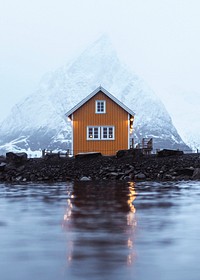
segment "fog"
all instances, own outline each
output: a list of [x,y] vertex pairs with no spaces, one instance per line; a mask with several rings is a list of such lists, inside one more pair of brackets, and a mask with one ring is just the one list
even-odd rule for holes
[[105,33],[109,36],[120,57],[131,69],[145,80],[157,95],[161,98],[173,119],[174,124],[182,136],[188,133],[195,134],[198,127],[197,121],[200,116],[200,86],[199,82],[200,62],[200,19],[199,15],[200,7],[200,1],[196,0],[86,0],[37,0],[33,1],[21,0],[0,0],[0,93],[1,99],[0,122],[9,113],[13,105],[34,91],[43,75],[49,71],[53,71],[65,64],[72,58],[81,53],[86,47]]

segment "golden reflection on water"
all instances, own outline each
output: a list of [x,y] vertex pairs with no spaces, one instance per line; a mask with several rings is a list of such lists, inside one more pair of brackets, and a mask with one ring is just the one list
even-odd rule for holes
[[127,202],[130,208],[130,211],[135,214],[136,210],[133,204],[133,202],[136,198],[135,184],[134,182],[130,182],[129,185],[129,192],[128,196],[129,198]]
[[[91,235],[90,229],[87,228],[88,219],[93,218],[93,212],[87,207],[92,205],[94,211],[102,211],[103,218],[110,222],[109,228],[101,227],[97,219],[96,227],[94,230],[94,237],[96,232],[104,230],[108,234],[107,238],[108,246],[112,250],[112,245],[109,240],[110,237],[109,230],[115,230],[118,221],[114,214],[119,212],[124,219],[120,220],[120,227],[122,231],[118,233],[121,239],[126,242],[123,250],[127,250],[127,257],[125,260],[119,248],[118,254],[122,260],[129,266],[133,265],[136,255],[134,245],[134,236],[137,224],[136,217],[136,209],[133,203],[137,195],[134,182],[129,182],[125,189],[125,193],[118,189],[106,190],[104,195],[100,198],[98,193],[96,196],[94,188],[90,193],[90,189],[80,190],[77,185],[74,191],[70,190],[69,189],[67,203],[63,220],[62,226],[68,234],[67,247],[67,264],[70,265],[74,262],[80,262],[80,260],[76,253],[79,249],[77,246],[77,240],[79,244],[84,244],[84,238],[80,235],[78,239],[74,239],[74,231],[80,230],[87,235],[87,230]],[[99,239],[94,241],[93,245],[82,245],[86,247],[86,251],[91,249],[90,246],[95,246],[101,250],[102,250],[97,243],[103,240]],[[106,208],[109,200],[113,203],[113,210],[107,214],[105,214]],[[116,249],[120,245],[117,240],[115,245]],[[121,204],[121,210],[118,210],[117,204]],[[104,198],[107,194],[109,198]],[[113,256],[113,263],[115,259],[115,256]],[[103,255],[101,255],[102,261],[103,259]],[[104,199],[105,201],[105,209],[104,206]],[[79,187],[83,189],[83,186]],[[118,195],[116,200],[116,194]],[[81,219],[82,223],[79,223]],[[95,226],[92,223],[91,226]],[[92,191],[93,197],[91,194]]]
[[[67,205],[65,210],[65,214],[64,214],[62,226],[65,230],[69,230],[71,227],[71,221],[72,211],[73,207],[72,200],[74,197],[71,190],[68,190],[67,193],[68,197],[67,201]],[[72,262],[73,252],[73,246],[74,248],[73,240],[68,240],[67,243],[67,264],[70,264]]]
[[72,214],[72,209],[73,207],[71,199],[67,199],[67,204],[66,213],[64,215],[64,221],[69,221],[70,218]]
[[135,218],[136,209],[133,203],[136,198],[137,192],[136,194],[135,187],[135,183],[133,182],[129,182],[129,190],[127,203],[128,203],[130,210],[128,214],[127,215],[127,225],[129,229],[129,237],[127,242],[127,246],[130,252],[129,253],[127,259],[127,264],[128,266],[132,265],[133,262],[136,256],[135,257],[133,238],[134,240],[134,233],[137,225],[136,216]]

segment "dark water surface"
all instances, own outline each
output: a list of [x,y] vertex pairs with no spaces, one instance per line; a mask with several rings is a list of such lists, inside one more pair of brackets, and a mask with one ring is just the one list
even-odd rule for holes
[[105,182],[101,183],[91,182],[78,183],[13,185],[0,184],[0,280],[33,280],[67,280],[84,279],[90,280],[106,279],[125,280],[129,279],[146,280],[200,280],[200,182],[156,183],[127,183]]

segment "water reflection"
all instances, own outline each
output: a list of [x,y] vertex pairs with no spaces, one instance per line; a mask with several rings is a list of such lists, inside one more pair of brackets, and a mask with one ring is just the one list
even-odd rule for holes
[[133,204],[136,196],[135,186],[133,182],[124,185],[115,183],[101,184],[95,186],[90,182],[75,182],[73,190],[69,190],[66,210],[64,215],[63,226],[67,233],[68,238],[67,243],[67,258],[68,266],[76,276],[93,277],[97,278],[102,276],[102,272],[107,275],[112,274],[112,276],[116,273],[119,275],[118,267],[125,267],[132,264],[135,258],[134,243],[134,235],[137,224],[135,216],[136,210]]
[[134,182],[130,182],[129,185],[129,190],[127,203],[128,203],[130,210],[128,214],[127,215],[127,225],[129,228],[129,238],[127,242],[127,247],[128,247],[130,251],[127,258],[127,264],[130,265],[133,263],[135,256],[135,254],[133,250],[133,241],[135,229],[137,225],[137,222],[135,217],[136,209],[133,203],[136,198],[135,184]]
[[1,280],[17,279],[27,279],[31,280],[35,278],[45,280],[65,279],[76,280],[102,280],[106,279],[125,280],[131,279],[150,280],[158,279],[167,280],[198,280],[200,272],[198,263],[200,252],[199,242],[200,230],[199,218],[200,206],[200,182],[170,182],[160,183],[156,182],[130,183],[87,182],[83,183],[33,184],[18,185],[0,184],[0,262]]

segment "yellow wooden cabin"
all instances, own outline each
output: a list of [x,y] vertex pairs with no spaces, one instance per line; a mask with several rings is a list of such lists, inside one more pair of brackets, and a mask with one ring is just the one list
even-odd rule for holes
[[115,155],[118,150],[126,149],[130,149],[130,134],[132,133],[133,129],[134,112],[131,110],[105,89],[100,86],[74,107],[65,114],[72,123],[72,154],[76,155],[80,153],[99,152],[105,155]]

